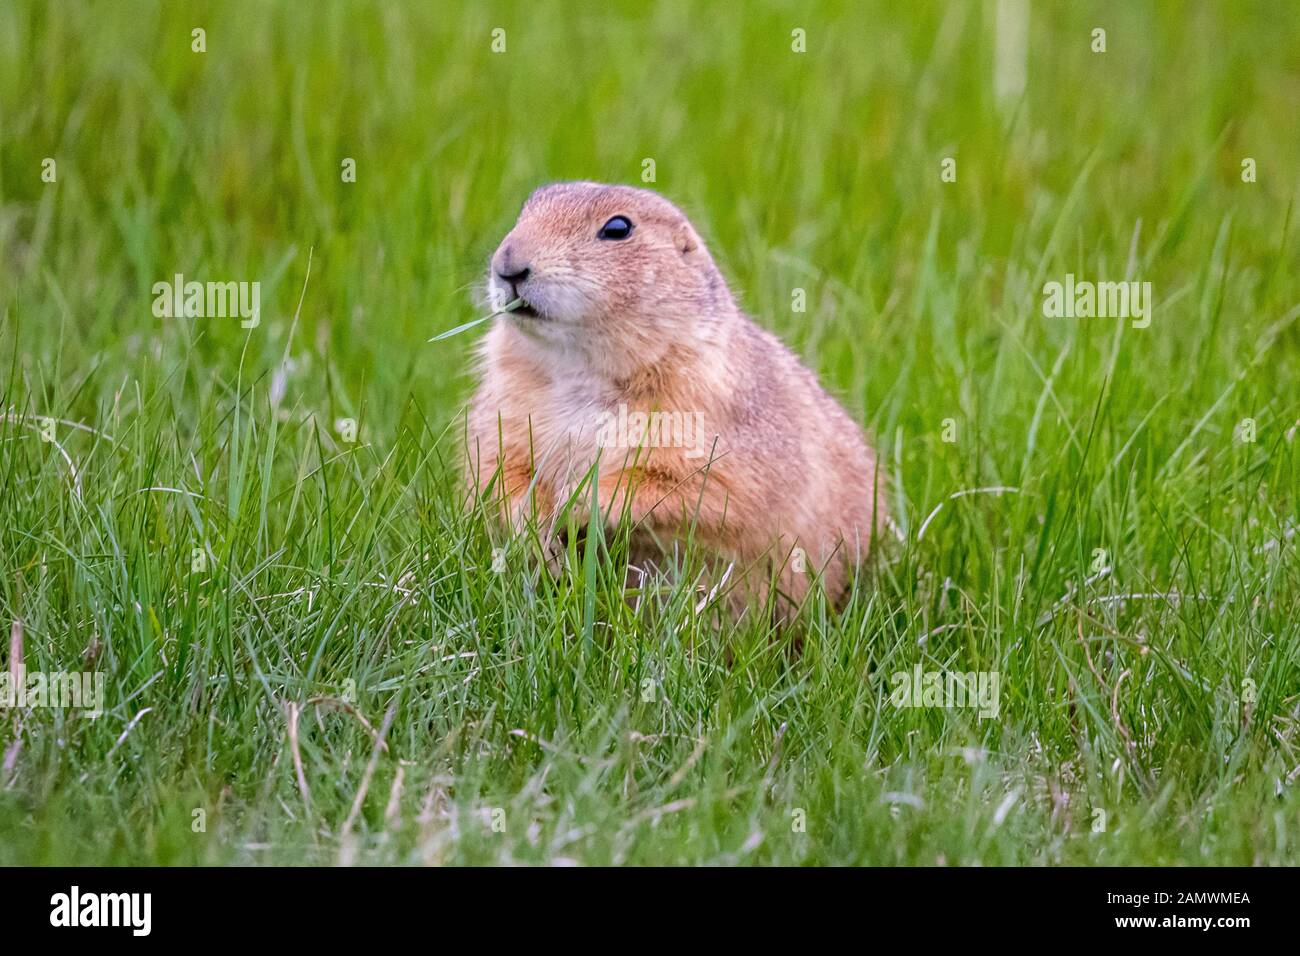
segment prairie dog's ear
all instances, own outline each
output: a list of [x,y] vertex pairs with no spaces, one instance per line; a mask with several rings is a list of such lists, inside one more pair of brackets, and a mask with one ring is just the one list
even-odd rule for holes
[[675,227],[674,238],[676,247],[681,255],[689,258],[701,248],[702,244],[700,239],[688,221],[683,220]]

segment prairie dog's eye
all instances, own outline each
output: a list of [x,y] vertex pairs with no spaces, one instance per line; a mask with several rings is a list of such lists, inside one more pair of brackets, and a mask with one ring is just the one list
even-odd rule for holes
[[627,217],[619,215],[613,217],[606,222],[597,233],[597,238],[604,240],[622,240],[627,238],[632,234],[633,224]]

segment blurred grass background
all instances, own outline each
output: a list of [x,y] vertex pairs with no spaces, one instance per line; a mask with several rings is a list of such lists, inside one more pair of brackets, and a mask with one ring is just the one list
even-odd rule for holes
[[[0,862],[386,861],[779,862],[1290,862],[1300,838],[1300,638],[1296,629],[1300,303],[1293,208],[1300,172],[1300,14],[1292,3],[819,3],[813,4],[79,3],[0,5],[0,557],[0,618],[22,620],[28,668],[108,670],[110,712],[97,722],[38,709],[1,718]],[[461,513],[454,473],[473,333],[430,346],[428,337],[475,316],[472,289],[527,192],[552,178],[638,183],[647,157],[662,191],[691,214],[747,309],[794,346],[877,440],[907,544],[862,589],[843,619],[812,608],[810,647],[793,663],[754,628],[731,634],[680,595],[659,613],[622,608],[616,566],[588,581],[531,582],[521,545],[505,578],[490,573],[492,533]],[[889,707],[887,675],[920,660],[928,667],[1002,671],[1002,719]],[[1042,317],[1042,282],[1078,278],[1150,280],[1157,301],[1152,325]],[[262,282],[262,321],[155,319],[151,286],[179,272],[188,279]],[[373,734],[333,701],[347,689],[375,732],[394,708],[374,779],[361,788]],[[1016,25],[1025,29],[1023,88],[994,89],[999,70],[1014,78]],[[39,415],[87,426],[59,425],[57,445],[39,441]],[[301,707],[301,778],[286,728]],[[1020,491],[950,500],[952,492],[994,484]],[[514,823],[501,835],[478,819],[495,806]],[[341,440],[337,419],[359,420],[359,442]],[[1257,422],[1257,442],[1233,439],[1243,418]],[[191,572],[193,547],[210,554],[211,571]],[[791,289],[808,290],[808,312],[791,312]],[[957,159],[957,182],[940,181],[943,158]],[[807,812],[807,832],[791,832],[792,807]]]

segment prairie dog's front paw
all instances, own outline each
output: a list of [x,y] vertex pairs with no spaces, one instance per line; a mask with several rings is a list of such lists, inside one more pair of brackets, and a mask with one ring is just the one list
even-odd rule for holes
[[558,579],[562,574],[565,564],[567,550],[564,536],[561,532],[551,531],[540,538],[540,544],[544,562],[552,577]]

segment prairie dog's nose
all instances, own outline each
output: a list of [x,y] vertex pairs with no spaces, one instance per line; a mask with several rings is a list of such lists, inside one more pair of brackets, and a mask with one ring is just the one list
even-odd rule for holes
[[515,272],[498,271],[498,276],[504,281],[512,285],[515,285],[524,281],[530,276],[530,269],[526,266]]
[[498,277],[505,282],[513,286],[524,281],[529,277],[531,270],[529,264],[521,258],[512,244],[507,243],[500,248],[494,257],[493,268]]

